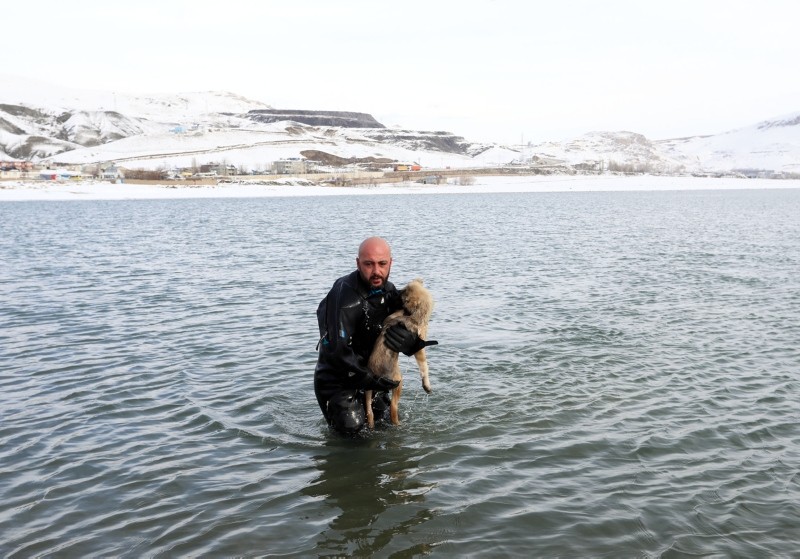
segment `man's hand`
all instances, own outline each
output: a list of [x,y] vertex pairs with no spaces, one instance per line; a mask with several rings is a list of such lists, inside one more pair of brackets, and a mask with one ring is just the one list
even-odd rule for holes
[[425,347],[432,345],[437,345],[438,341],[433,340],[427,341],[423,340],[411,332],[402,324],[398,323],[386,330],[384,342],[387,347],[393,351],[409,356],[413,355]]
[[389,378],[372,375],[369,381],[370,385],[365,389],[376,391],[389,391],[395,388],[399,385],[399,381],[395,381]]

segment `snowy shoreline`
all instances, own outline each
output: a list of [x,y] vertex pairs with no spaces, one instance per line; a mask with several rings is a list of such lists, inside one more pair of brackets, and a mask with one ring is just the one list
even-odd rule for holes
[[474,185],[426,185],[414,183],[379,184],[374,186],[353,186],[341,187],[297,184],[223,184],[212,186],[180,186],[116,184],[92,181],[63,182],[17,181],[0,182],[0,201],[128,200],[163,199],[279,197],[308,196],[411,194],[444,194],[535,192],[586,192],[647,191],[777,189],[800,189],[800,180],[749,179],[653,176],[587,176],[551,175],[512,177],[490,176],[476,177]]

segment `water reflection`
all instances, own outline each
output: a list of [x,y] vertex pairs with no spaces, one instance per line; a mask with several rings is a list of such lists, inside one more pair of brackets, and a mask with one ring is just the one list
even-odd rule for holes
[[320,533],[316,551],[320,554],[332,553],[341,554],[370,555],[380,552],[400,552],[400,556],[424,553],[432,549],[436,542],[411,541],[399,536],[414,532],[416,541],[423,532],[419,527],[436,516],[426,503],[426,496],[436,485],[420,479],[420,457],[413,449],[405,448],[397,441],[384,438],[386,433],[378,432],[374,437],[354,440],[333,435],[312,459],[320,474],[304,491],[308,496],[321,497],[338,513],[329,523],[327,528]]

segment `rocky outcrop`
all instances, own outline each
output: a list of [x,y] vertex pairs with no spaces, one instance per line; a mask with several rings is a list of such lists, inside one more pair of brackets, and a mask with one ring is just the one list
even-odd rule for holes
[[284,121],[291,121],[314,126],[331,126],[347,128],[385,128],[385,126],[366,113],[333,111],[299,110],[286,110],[262,109],[260,110],[252,110],[247,113],[247,117],[257,122],[268,123]]
[[466,154],[471,145],[462,137],[454,135],[448,132],[433,132],[402,130],[387,130],[377,131],[364,131],[364,135],[375,142],[388,142],[405,147],[410,150],[419,151],[427,150],[453,153]]
[[395,161],[390,158],[380,158],[371,156],[365,157],[353,157],[345,158],[321,151],[317,150],[304,150],[299,153],[308,160],[316,161],[325,165],[334,166],[342,166],[356,163],[365,164],[373,164],[378,166],[391,164]]

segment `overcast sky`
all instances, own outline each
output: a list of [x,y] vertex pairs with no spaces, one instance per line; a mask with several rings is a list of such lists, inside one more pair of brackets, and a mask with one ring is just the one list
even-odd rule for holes
[[385,125],[424,130],[447,130],[469,138],[509,143],[563,139],[596,130],[631,130],[653,139],[721,132],[800,111],[800,3],[796,0],[605,0],[517,0],[402,1],[356,0],[207,1],[141,0],[137,2],[43,0],[33,3],[5,2],[0,40],[0,72],[43,79],[64,86],[134,93],[172,93],[209,90],[226,90],[284,109],[348,110],[370,113]]

